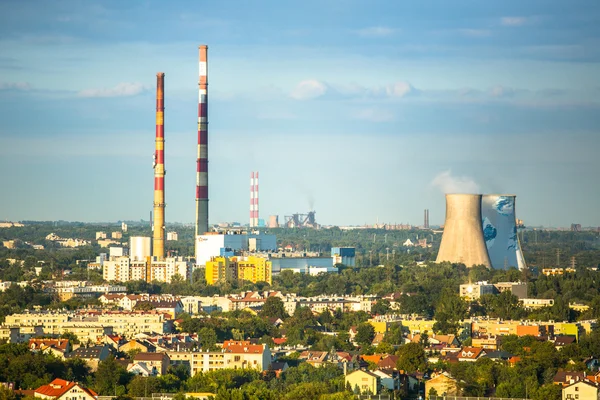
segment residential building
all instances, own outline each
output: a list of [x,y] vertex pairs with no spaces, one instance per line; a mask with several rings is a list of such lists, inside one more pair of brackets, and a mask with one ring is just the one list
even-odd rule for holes
[[523,308],[530,310],[542,308],[546,307],[550,307],[554,305],[554,299],[544,299],[526,298],[522,298],[521,301],[523,305]]
[[459,386],[457,380],[450,375],[448,372],[443,372],[438,374],[432,374],[432,378],[426,381],[425,382],[425,394],[429,399],[433,389],[438,396],[455,396],[459,394]]
[[600,395],[599,384],[594,382],[588,381],[587,380],[573,383],[567,386],[562,389],[562,400],[600,400]]
[[362,394],[378,395],[380,391],[380,376],[372,372],[363,370],[357,370],[350,373],[345,376],[345,382],[346,386],[350,386],[354,392]]
[[520,299],[527,298],[527,282],[502,282],[493,284],[486,281],[480,281],[482,282],[464,284],[460,285],[459,292],[460,296],[470,301],[477,300],[482,296],[488,294],[492,294],[492,295],[501,293],[505,291],[509,291]]
[[92,371],[96,371],[98,367],[99,362],[103,361],[111,355],[112,351],[110,346],[105,344],[103,345],[94,346],[86,347],[80,347],[75,350],[67,355],[66,354],[66,358],[78,358],[82,359],[87,362],[90,367]]
[[400,382],[399,375],[400,375],[399,371],[392,369],[378,369],[371,372],[376,375],[378,375],[380,379],[380,383],[381,387],[390,390],[400,390]]
[[170,231],[172,232],[167,232],[167,235],[166,240],[169,241],[178,241],[178,233],[174,231]]
[[261,372],[267,370],[271,364],[271,353],[268,345],[263,344],[259,345],[253,345],[248,341],[226,341],[220,351],[191,352],[185,351],[166,351],[172,365],[184,365],[189,368],[190,373],[192,376],[200,372],[205,372],[228,368],[249,368],[256,369]]
[[46,400],[95,400],[98,398],[98,394],[92,390],[84,387],[78,383],[56,378],[47,385],[43,385],[36,389],[34,393],[34,397]]
[[152,375],[165,375],[170,363],[170,359],[168,355],[164,353],[158,353],[142,352],[135,355],[134,359],[134,363],[144,363],[146,367],[150,370]]
[[266,258],[254,256],[250,256],[246,257],[236,257],[237,273],[237,279],[241,281],[248,281],[253,283],[262,282],[267,282],[268,284],[272,284],[272,263]]
[[485,349],[478,347],[471,347],[463,346],[457,355],[458,361],[463,362],[474,362],[481,357],[486,355]]
[[205,269],[205,277],[207,284],[212,285],[219,283],[223,283],[237,279],[237,272],[235,263],[227,257],[220,256],[218,257],[213,257],[208,261],[206,262]]

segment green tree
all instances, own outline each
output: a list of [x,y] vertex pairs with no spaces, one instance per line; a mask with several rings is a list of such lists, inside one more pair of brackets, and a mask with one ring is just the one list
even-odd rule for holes
[[265,317],[272,318],[278,318],[283,319],[288,316],[285,310],[283,301],[278,297],[271,297],[267,298],[263,307],[262,313]]
[[372,306],[371,313],[375,315],[383,315],[387,314],[390,310],[390,304],[389,300],[385,299],[380,299]]
[[202,327],[198,332],[199,341],[200,347],[204,350],[215,350],[217,341],[217,335],[214,329],[209,327]]
[[375,330],[372,324],[366,323],[361,323],[357,328],[357,332],[355,338],[356,342],[362,345],[370,345],[375,337]]
[[419,343],[408,343],[402,346],[401,346],[397,354],[398,354],[399,358],[397,362],[397,369],[406,371],[406,373],[411,373],[417,371],[425,371],[427,364],[427,358],[424,350]]
[[94,385],[95,390],[101,395],[107,395],[105,396],[124,394],[125,390],[125,385],[129,382],[130,376],[122,365],[116,362],[114,357],[112,356],[98,363],[98,368],[95,374]]

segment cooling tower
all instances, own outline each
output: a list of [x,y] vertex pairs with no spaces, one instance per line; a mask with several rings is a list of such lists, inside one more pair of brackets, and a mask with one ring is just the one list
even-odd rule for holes
[[520,270],[526,269],[525,261],[521,249],[517,231],[515,211],[515,195],[509,195],[489,194],[482,197],[482,224],[484,237],[493,269],[507,269],[514,266]]
[[446,261],[454,263],[462,263],[469,267],[476,265],[484,265],[489,268],[491,264],[488,254],[483,234],[482,224],[481,209],[482,195],[468,194],[446,194],[446,214],[445,225],[441,243],[436,262],[441,262]]

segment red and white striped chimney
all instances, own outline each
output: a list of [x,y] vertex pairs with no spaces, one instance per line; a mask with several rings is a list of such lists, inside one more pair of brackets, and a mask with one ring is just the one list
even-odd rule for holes
[[258,197],[259,199],[258,192],[258,172],[251,172],[250,181],[250,211],[249,215],[250,219],[249,227],[258,227],[258,206],[259,202]]

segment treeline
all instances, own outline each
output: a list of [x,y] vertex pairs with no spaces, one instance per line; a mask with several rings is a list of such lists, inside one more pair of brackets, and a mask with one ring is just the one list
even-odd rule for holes
[[208,392],[216,394],[215,399],[234,399],[241,398],[302,400],[307,399],[353,399],[352,393],[345,390],[343,371],[335,366],[315,368],[307,364],[289,368],[277,378],[274,371],[261,372],[251,369],[225,369],[196,374],[191,378],[187,368],[183,366],[170,366],[166,375],[145,378],[128,373],[122,363],[112,357],[100,362],[97,371],[92,374],[86,363],[80,359],[61,360],[49,354],[31,353],[25,344],[0,344],[0,382],[14,382],[19,389],[35,389],[57,378],[76,381],[96,391],[100,396],[149,397],[154,393],[178,393],[177,399],[185,400],[184,392]]

